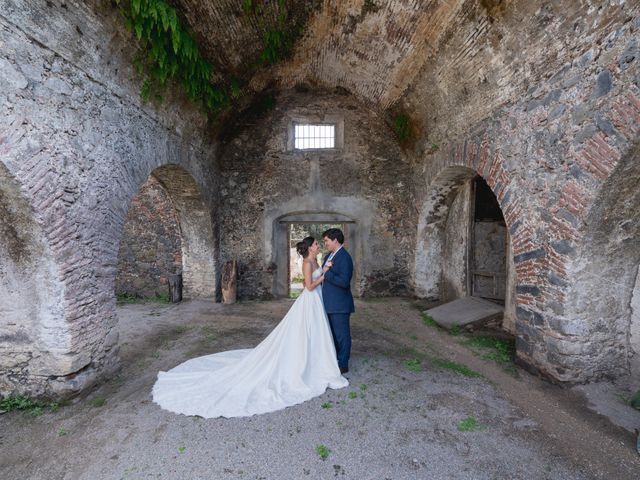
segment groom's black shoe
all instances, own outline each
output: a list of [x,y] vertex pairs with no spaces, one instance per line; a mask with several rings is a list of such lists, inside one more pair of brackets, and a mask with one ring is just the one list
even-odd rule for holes
[[340,367],[340,373],[343,374],[348,373],[349,371],[348,367]]

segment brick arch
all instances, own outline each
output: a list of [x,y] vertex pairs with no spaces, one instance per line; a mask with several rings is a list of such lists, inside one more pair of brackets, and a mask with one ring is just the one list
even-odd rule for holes
[[168,164],[157,168],[151,173],[160,183],[168,194],[176,212],[181,233],[182,269],[184,288],[184,297],[189,298],[215,298],[217,285],[216,261],[217,255],[211,212],[207,206],[199,187],[194,178],[184,167],[174,164]]
[[537,348],[543,337],[541,306],[544,300],[545,291],[541,281],[548,267],[547,250],[544,244],[535,244],[532,226],[524,208],[524,201],[519,197],[516,183],[505,170],[500,153],[495,151],[486,137],[473,141],[468,141],[436,156],[430,174],[426,180],[426,199],[423,204],[419,216],[414,275],[416,295],[427,298],[440,299],[441,264],[431,259],[437,259],[444,240],[444,226],[451,204],[463,183],[477,175],[483,177],[494,193],[502,211],[510,237],[513,256],[516,287],[514,305],[516,312],[516,351],[520,362],[542,369],[543,365],[536,356]]
[[66,354],[70,339],[69,327],[65,319],[62,306],[64,290],[59,266],[55,260],[44,231],[37,219],[34,210],[22,193],[19,184],[4,165],[0,162],[0,287],[2,299],[0,303],[0,395],[21,394],[43,395],[47,392],[45,386],[47,379],[66,375],[75,369],[73,362]]

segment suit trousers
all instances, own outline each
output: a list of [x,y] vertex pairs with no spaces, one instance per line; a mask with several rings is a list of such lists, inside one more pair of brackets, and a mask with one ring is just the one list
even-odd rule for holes
[[338,364],[339,368],[348,368],[351,348],[350,319],[350,313],[331,313],[327,314],[336,349]]

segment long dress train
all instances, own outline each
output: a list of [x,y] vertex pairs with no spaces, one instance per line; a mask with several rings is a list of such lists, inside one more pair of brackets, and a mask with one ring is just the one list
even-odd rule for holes
[[[346,387],[349,383],[340,373],[337,363],[335,347],[322,300],[321,287],[310,291],[305,288],[283,319],[267,337],[253,349],[232,350],[191,359],[166,372],[159,372],[158,379],[153,388],[153,400],[163,408],[176,413],[201,416],[205,418],[249,416],[279,410],[308,400],[321,394],[328,388],[336,389]],[[322,272],[321,268],[312,273],[315,280]]]

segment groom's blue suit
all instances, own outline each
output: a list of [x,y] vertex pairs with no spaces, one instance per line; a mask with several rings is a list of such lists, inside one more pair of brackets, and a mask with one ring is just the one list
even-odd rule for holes
[[[325,274],[322,286],[323,300],[336,347],[338,364],[340,368],[348,368],[351,346],[351,340],[349,318],[351,313],[355,312],[353,297],[351,292],[350,285],[353,274],[353,262],[351,256],[344,248],[339,248],[332,260],[333,265]],[[329,254],[323,259],[323,268],[327,261]]]

